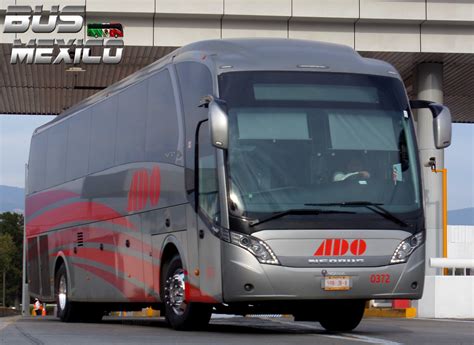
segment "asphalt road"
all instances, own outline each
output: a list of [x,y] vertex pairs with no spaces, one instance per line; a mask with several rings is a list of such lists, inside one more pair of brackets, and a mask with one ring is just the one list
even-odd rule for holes
[[163,319],[131,319],[105,318],[103,322],[98,324],[70,323],[62,323],[53,317],[0,318],[0,344],[17,345],[50,345],[135,344],[239,344],[277,345],[282,344],[300,345],[309,344],[333,344],[337,345],[356,344],[371,344],[394,345],[401,344],[474,344],[474,321],[469,321],[406,319],[364,319],[354,333],[327,333],[317,323],[305,322],[294,322],[290,319],[284,318],[263,319],[259,318],[214,318],[206,331],[196,332],[179,332],[169,329]]

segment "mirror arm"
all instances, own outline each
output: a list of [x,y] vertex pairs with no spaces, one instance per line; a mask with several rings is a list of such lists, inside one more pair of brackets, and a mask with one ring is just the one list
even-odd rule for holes
[[409,101],[411,109],[418,109],[429,108],[429,105],[434,102],[422,100],[411,100]]
[[200,99],[200,103],[198,107],[201,107],[208,108],[210,103],[215,99],[214,96],[210,95],[206,95],[208,96],[204,96]]
[[205,95],[207,96],[203,96],[200,100],[200,103],[198,107],[200,107],[209,108],[209,104],[213,101],[221,105],[225,106],[226,104],[227,103],[223,100],[216,97],[212,95]]
[[435,118],[440,114],[443,109],[443,106],[435,102],[422,100],[412,100],[411,99],[410,104],[411,109],[430,109],[433,115],[433,118]]

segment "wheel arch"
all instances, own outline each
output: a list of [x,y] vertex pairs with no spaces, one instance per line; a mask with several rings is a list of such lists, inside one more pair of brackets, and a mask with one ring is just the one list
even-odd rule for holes
[[[169,235],[163,242],[161,250],[160,263],[160,291],[161,289],[161,276],[164,271],[164,267],[175,255],[179,255],[184,269],[186,270],[187,268],[185,253],[178,238],[173,235]],[[161,296],[161,290],[160,293]]]
[[68,290],[70,291],[72,275],[71,274],[69,266],[68,261],[65,255],[62,251],[61,251],[57,253],[54,263],[54,267],[53,286],[53,293],[55,294],[57,273],[62,264],[63,265],[64,265],[66,270],[68,286]]
[[161,251],[160,266],[161,269],[165,263],[170,261],[175,254],[179,255],[182,261],[183,267],[186,267],[186,262],[185,253],[181,246],[180,242],[174,235],[170,235],[164,240],[162,246]]

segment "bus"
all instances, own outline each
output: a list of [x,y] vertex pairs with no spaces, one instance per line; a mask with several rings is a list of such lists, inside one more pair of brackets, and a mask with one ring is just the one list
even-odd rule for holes
[[451,114],[445,106],[427,101],[409,101],[400,75],[388,63],[362,57],[349,47],[319,42],[284,39],[232,39],[203,41],[187,45],[74,106],[33,132],[29,157],[26,201],[27,261],[30,294],[46,302],[56,302],[58,315],[62,321],[99,321],[107,310],[136,310],[149,306],[159,309],[173,329],[184,330],[206,327],[212,314],[292,314],[296,320],[319,322],[328,331],[349,331],[358,326],[368,299],[420,299],[423,291],[425,260],[425,222],[421,175],[412,108],[429,108],[433,115],[434,146],[442,149],[451,143]]
[[102,37],[108,37],[121,38],[124,36],[123,31],[123,27],[121,23],[91,23],[87,25],[87,37],[93,37],[97,38]]

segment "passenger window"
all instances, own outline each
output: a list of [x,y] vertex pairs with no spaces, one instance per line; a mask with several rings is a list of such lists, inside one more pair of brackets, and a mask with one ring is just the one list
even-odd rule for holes
[[47,152],[47,144],[48,140],[47,131],[43,131],[43,132],[32,137],[32,142],[29,162],[28,181],[28,192],[31,193],[39,191],[45,188],[45,180]]
[[82,177],[88,174],[88,169],[91,124],[91,112],[90,108],[82,111],[68,119],[68,134],[66,164],[66,181],[68,181]]
[[146,128],[145,153],[147,161],[160,162],[175,164],[177,159],[181,157],[179,139],[178,117],[174,95],[170,75],[168,70],[164,70],[149,78],[147,113],[146,114]]
[[118,102],[118,96],[112,96],[93,106],[92,115],[91,138],[90,145],[89,168],[89,173],[93,173],[104,170],[113,166],[115,160],[116,130]]
[[115,165],[120,165],[135,162],[141,162],[145,160],[145,143],[146,121],[147,97],[147,80],[138,84],[128,88],[119,94],[118,100],[117,131],[117,143],[115,161]]
[[206,121],[200,126],[199,133],[198,147],[199,153],[198,173],[199,179],[199,207],[203,213],[215,222],[219,222],[220,216],[220,212],[218,186],[216,159],[216,149],[211,144],[208,122]]
[[47,188],[64,183],[66,167],[67,131],[68,130],[66,121],[54,126],[48,130],[48,139],[46,163],[45,182]]

